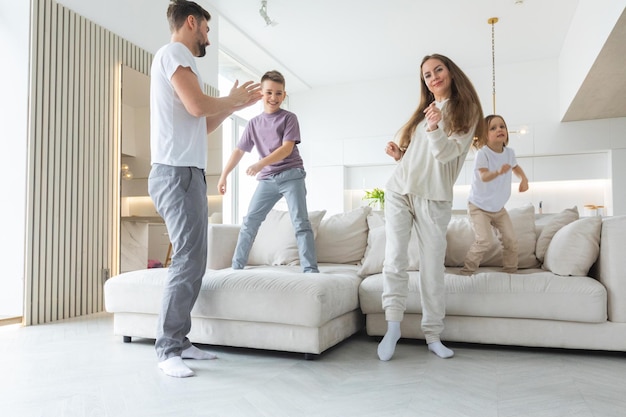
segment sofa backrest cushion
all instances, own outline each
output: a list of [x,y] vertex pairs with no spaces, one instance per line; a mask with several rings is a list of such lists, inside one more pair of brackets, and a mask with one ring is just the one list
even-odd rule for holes
[[[534,207],[531,205],[519,208],[508,209],[518,240],[518,268],[531,268],[538,267],[539,263],[535,256],[535,247],[536,241]],[[465,256],[474,240],[474,233],[467,215],[453,216],[448,226],[447,235],[447,246],[445,266],[454,267],[463,266]],[[386,239],[385,238],[384,217],[376,212],[367,217],[370,230],[368,237],[367,245],[359,273],[360,277],[382,272]],[[480,266],[502,266],[502,248],[498,238],[495,229],[491,247]],[[409,247],[409,270],[419,270],[419,259],[418,246],[415,232],[413,230]]]
[[602,218],[598,216],[582,218],[564,226],[555,233],[546,251],[543,268],[550,271],[555,274],[565,276],[587,276],[590,268],[598,257],[600,249],[600,236],[602,224]]
[[544,261],[545,254],[554,234],[564,226],[578,219],[579,215],[578,209],[575,205],[573,208],[563,210],[562,212],[550,217],[549,221],[543,227],[537,239],[535,253],[536,257],[540,262]]
[[[268,214],[265,220],[261,225],[258,232],[249,254],[248,265],[295,265],[299,264],[299,256],[295,233],[290,216],[288,211],[283,211],[272,209]],[[326,210],[309,212],[309,218],[314,234],[317,234],[318,229]]]
[[208,224],[208,248],[207,269],[221,269],[231,267],[233,254],[236,246],[240,229],[240,225],[221,224]]
[[[367,245],[358,274],[362,277],[364,277],[382,272],[385,255],[386,236],[385,233],[385,222],[383,212],[373,212],[366,217],[369,229],[367,241]],[[419,270],[419,251],[415,229],[412,232],[408,250],[409,262],[408,271],[414,271]]]
[[[530,205],[518,208],[513,208],[508,210],[518,241],[518,268],[531,268],[538,267],[539,263],[535,256],[535,249],[536,243],[534,205]],[[468,215],[463,216],[454,216],[449,223],[447,233],[447,248],[445,262],[446,267],[463,267],[465,257],[471,245],[474,241],[474,234]],[[494,228],[491,247],[481,262],[480,266],[502,266],[502,247],[498,238],[499,234]]]
[[349,212],[336,214],[323,218],[320,223],[316,239],[316,246],[317,258],[319,263],[333,263],[358,264],[364,256],[368,235],[367,215],[371,213],[371,207],[370,206],[360,207]]
[[626,269],[626,256],[624,255],[626,251],[626,215],[619,215],[612,217],[603,217],[600,241],[601,248],[594,275],[607,289],[608,301],[608,316],[610,321],[620,323],[626,323],[626,290],[626,280],[624,276]]

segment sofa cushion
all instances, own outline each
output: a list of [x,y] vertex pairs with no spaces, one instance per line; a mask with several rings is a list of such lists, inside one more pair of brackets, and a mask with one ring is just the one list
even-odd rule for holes
[[[532,205],[508,210],[518,241],[518,268],[532,268],[540,266],[535,256],[535,248],[536,242],[534,209]],[[451,267],[458,267],[463,266],[466,254],[474,240],[474,233],[468,216],[455,216],[450,221],[447,232],[447,245],[445,265]],[[499,234],[494,228],[491,247],[481,262],[481,266],[502,266],[502,247],[498,238]]]
[[208,248],[207,269],[219,269],[231,267],[233,254],[236,246],[240,229],[240,225],[222,224],[209,224],[208,229]]
[[[527,269],[528,274],[508,274],[496,271],[480,272],[471,277],[445,273],[446,293],[446,315],[509,318],[557,320],[594,323],[606,322],[607,316],[607,292],[605,287],[595,279],[587,277],[562,277],[540,269]],[[381,300],[383,285],[382,273],[364,278],[359,291],[361,310],[366,314],[383,312]],[[406,314],[422,314],[419,286],[419,272],[411,271],[409,275],[409,289],[406,307]]]
[[[200,317],[250,322],[278,323],[314,327],[319,327],[335,318],[358,309],[358,287],[361,281],[356,273],[357,267],[353,265],[320,265],[320,273],[312,274],[301,273],[299,266],[268,266],[248,267],[242,270],[225,269],[212,271],[208,269],[203,279],[199,295],[191,313],[192,317]],[[167,268],[158,268],[127,272],[111,278],[106,282],[105,289],[106,311],[113,313],[135,313],[158,314],[161,308],[162,294],[167,277]]]
[[599,254],[600,235],[602,224],[602,217],[589,217],[587,218],[582,218],[566,225],[556,232],[547,249],[544,261],[543,268],[559,275],[568,276],[586,276]]
[[[258,232],[249,254],[248,265],[295,265],[299,264],[299,256],[295,233],[290,216],[288,211],[283,211],[272,209],[268,214],[265,220],[261,225]],[[309,218],[314,234],[317,234],[318,229],[326,210],[309,212]]]
[[[367,244],[364,255],[361,261],[361,266],[358,273],[362,277],[382,272],[385,254],[386,237],[384,217],[382,212],[374,212],[367,216],[367,221],[369,229],[369,233],[367,239]],[[408,249],[409,261],[409,265],[408,270],[419,270],[419,250],[418,243],[415,231],[413,229]]]
[[359,269],[358,274],[362,277],[382,272],[383,262],[384,262],[386,238],[385,235],[385,228],[384,225],[369,230],[366,249],[363,257],[361,261],[361,265]]
[[578,219],[579,215],[578,209],[575,205],[573,208],[563,210],[562,212],[550,217],[549,221],[544,225],[537,239],[535,252],[536,258],[543,263],[546,251],[555,233],[564,226]]
[[349,212],[336,214],[321,220],[316,239],[316,246],[317,258],[319,263],[333,263],[358,264],[361,260],[364,254],[367,242],[368,232],[367,216],[371,211],[370,207],[366,206],[355,209]]

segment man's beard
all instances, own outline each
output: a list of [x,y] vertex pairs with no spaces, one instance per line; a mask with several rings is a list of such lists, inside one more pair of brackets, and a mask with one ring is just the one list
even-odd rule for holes
[[197,57],[204,57],[206,54],[206,50],[207,44],[204,40],[204,37],[201,32],[200,29],[197,29],[196,34],[198,39],[198,53]]
[[206,45],[201,43],[198,43],[198,57],[204,57],[206,54]]

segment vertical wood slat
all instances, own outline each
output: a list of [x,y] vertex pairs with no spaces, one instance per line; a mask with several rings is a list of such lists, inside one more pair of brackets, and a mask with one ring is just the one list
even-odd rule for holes
[[[52,153],[52,160],[48,176],[48,188],[49,210],[51,222],[48,227],[50,234],[48,241],[52,242],[53,248],[48,248],[48,253],[52,255],[59,250],[59,224],[61,220],[59,204],[61,192],[60,182],[61,176],[60,168],[61,162],[60,149],[61,145],[59,129],[61,113],[53,110],[61,106],[60,100],[62,93],[62,86],[60,76],[62,69],[62,65],[59,61],[59,51],[63,43],[63,34],[60,29],[63,25],[58,13],[59,9],[58,5],[52,4],[51,28],[54,35],[51,40],[52,44],[50,48],[51,63],[50,70],[50,146]],[[50,272],[52,279],[50,290],[53,299],[49,309],[46,309],[46,315],[50,321],[58,320],[59,301],[59,256],[50,256]]]
[[[72,260],[78,259],[80,246],[77,238],[78,230],[78,224],[77,220],[79,210],[78,187],[79,176],[76,162],[79,154],[79,140],[77,135],[79,123],[78,111],[80,104],[80,89],[77,82],[80,78],[80,42],[70,42],[70,50],[71,82],[68,88],[72,91],[71,106],[68,102],[68,139],[70,147],[70,170],[67,172],[70,177],[68,183],[69,187],[68,196],[71,202],[71,211],[70,216],[71,220],[70,233],[71,243],[70,256]],[[77,279],[69,279],[69,291],[67,295],[69,307],[68,316],[73,317],[78,315],[76,303],[69,300],[75,299],[77,295]],[[70,35],[80,35],[81,31],[81,22],[77,15],[70,14],[71,23],[70,28]],[[78,261],[72,261],[70,265],[68,276],[75,277],[79,277],[80,266]]]
[[[85,245],[85,255],[84,253],[85,268],[82,277],[83,284],[81,297],[82,301],[81,312],[83,315],[88,313],[90,305],[89,292],[89,281],[94,278],[89,275],[97,271],[92,271],[93,263],[92,241],[93,231],[91,228],[93,220],[94,214],[91,210],[91,206],[93,201],[93,183],[94,179],[91,171],[93,162],[93,133],[92,128],[94,115],[92,111],[94,74],[93,53],[86,54],[85,87],[85,115],[84,119],[85,127],[85,142],[83,168],[83,173],[82,175],[85,180],[85,198],[83,202],[85,216],[83,232]],[[92,46],[93,27],[90,21],[86,23],[86,50],[93,51]]]
[[84,206],[84,173],[83,154],[85,145],[83,139],[86,135],[84,129],[85,117],[84,113],[85,105],[85,65],[87,49],[85,46],[86,32],[86,21],[78,17],[78,32],[76,36],[78,47],[78,72],[77,76],[78,106],[75,111],[76,119],[76,129],[75,133],[77,141],[76,148],[76,156],[74,162],[76,169],[77,184],[76,185],[76,196],[77,210],[75,219],[76,225],[75,235],[77,242],[77,249],[75,260],[77,264],[77,274],[74,278],[76,285],[76,289],[74,294],[75,315],[82,315],[82,298],[83,278],[85,274],[84,267],[85,256],[84,251],[85,244],[83,240],[83,236],[82,229],[84,224],[83,220]]
[[[43,114],[42,132],[40,137],[43,151],[41,171],[39,177],[42,189],[42,203],[44,204],[42,212],[42,231],[45,238],[41,240],[40,246],[42,253],[42,261],[40,267],[45,271],[50,271],[50,258],[48,249],[53,243],[49,232],[49,228],[51,223],[50,215],[49,192],[49,185],[50,176],[46,175],[49,171],[51,161],[49,160],[50,150],[50,141],[47,140],[47,135],[50,131],[50,120],[53,112]],[[48,63],[44,71],[44,108],[50,108],[51,59],[50,49],[54,39],[47,39],[46,50],[44,54],[45,63]],[[45,307],[41,300],[48,300],[51,298],[50,285],[51,280],[47,283],[43,275],[38,280],[41,287],[40,292],[41,296],[40,303],[40,307]],[[45,24],[52,33],[51,20],[52,8],[50,4],[46,4]],[[39,316],[42,321],[49,321],[48,308],[40,308]],[[48,306],[52,303],[48,301]]]
[[[116,71],[114,82],[111,87],[112,91],[111,114],[113,115],[112,134],[113,136],[121,138],[121,104],[121,88],[115,88],[121,84],[121,73],[122,69],[120,65]],[[120,246],[121,235],[120,231],[121,227],[120,209],[111,211],[111,224],[114,230],[110,237],[111,244],[110,255],[110,259],[116,259],[117,255],[121,253]],[[111,48],[110,50],[112,65],[120,54],[121,48],[121,38],[111,35]],[[112,143],[115,150],[112,157],[115,161],[114,166],[121,166],[121,139]],[[120,180],[115,180],[116,177],[112,171],[112,178],[111,182],[114,196],[121,196],[121,187]],[[111,274],[115,274],[119,273],[119,269],[115,268],[111,270]],[[118,263],[115,267],[120,267]]]
[[[38,178],[42,154],[40,147],[41,143],[39,139],[43,123],[42,119],[43,113],[43,95],[34,93],[33,86],[42,85],[44,73],[43,63],[44,43],[44,30],[40,30],[32,35],[32,67],[30,80],[31,112],[29,119],[29,156],[28,175],[30,188],[27,218],[27,227],[31,227],[29,235],[39,230],[41,224],[39,215],[35,215],[34,207],[40,206],[41,188]],[[28,303],[37,306],[40,298],[39,292],[41,287],[37,283],[34,276],[27,275],[25,283],[24,323],[33,322],[33,312]],[[43,20],[45,3],[34,3],[32,6],[31,27],[43,27]],[[39,248],[36,241],[29,241],[25,251],[27,260],[27,274],[29,267],[33,273],[36,267],[31,260],[40,253]]]
[[[71,276],[70,265],[71,267],[71,260],[70,253],[71,249],[70,234],[70,225],[72,221],[71,214],[71,201],[69,198],[70,193],[66,192],[62,197],[62,205],[60,210],[62,221],[62,233],[60,237],[62,244],[63,253],[60,258],[61,268],[60,272],[61,276]],[[63,15],[63,35],[62,56],[63,67],[62,82],[61,82],[64,100],[67,102],[67,109],[73,107],[70,71],[70,46],[69,42],[70,24],[70,18],[68,9],[62,9]],[[71,181],[70,165],[71,158],[69,154],[71,148],[68,144],[69,132],[68,126],[70,123],[69,117],[63,117],[62,122],[61,134],[62,142],[62,155],[61,170],[68,178],[67,184]],[[69,310],[70,280],[62,280],[62,287],[60,290],[62,294],[59,307],[61,317],[66,316]]]

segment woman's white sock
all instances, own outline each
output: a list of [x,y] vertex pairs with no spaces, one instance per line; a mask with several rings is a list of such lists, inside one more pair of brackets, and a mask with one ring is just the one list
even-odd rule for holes
[[448,348],[439,341],[440,342],[433,342],[428,344],[428,349],[432,352],[434,353],[441,358],[445,359],[450,358],[454,356],[454,351]]
[[391,359],[395,351],[396,345],[401,336],[400,326],[400,322],[396,321],[388,321],[388,328],[386,333],[381,342],[379,343],[377,351],[380,360],[387,361]]

